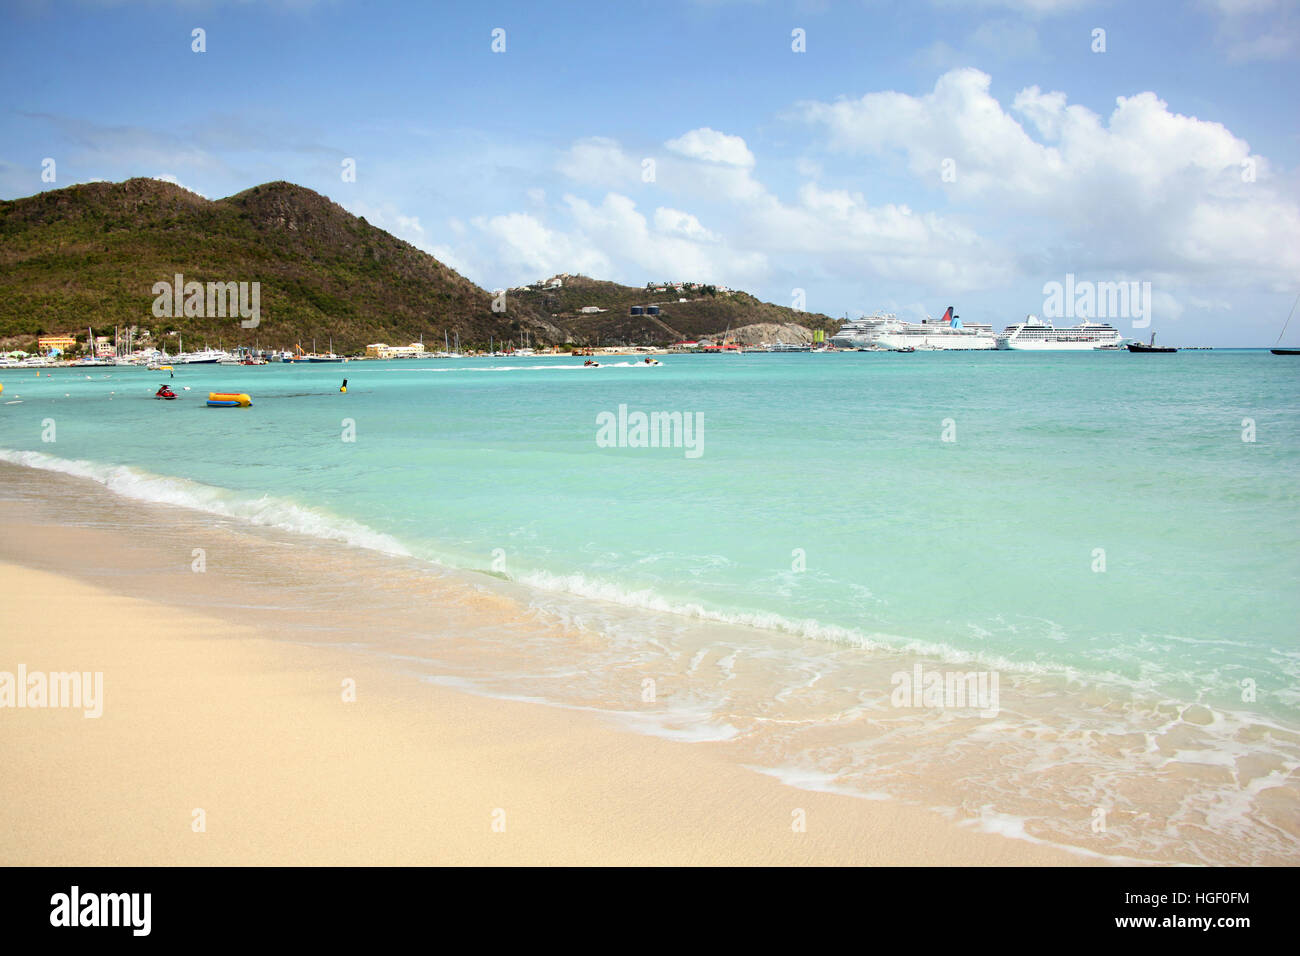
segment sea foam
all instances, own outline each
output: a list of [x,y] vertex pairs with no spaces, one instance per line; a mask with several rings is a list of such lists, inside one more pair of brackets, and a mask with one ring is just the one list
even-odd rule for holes
[[394,538],[358,522],[299,505],[286,499],[266,495],[246,496],[233,491],[181,478],[162,476],[132,467],[56,457],[41,452],[0,449],[0,460],[22,466],[65,474],[94,481],[117,494],[135,500],[181,507],[247,522],[254,525],[303,534],[397,556],[410,556],[410,552]]

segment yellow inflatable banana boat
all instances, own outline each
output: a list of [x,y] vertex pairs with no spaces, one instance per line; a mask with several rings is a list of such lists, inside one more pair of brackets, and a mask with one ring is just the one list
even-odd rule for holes
[[206,404],[210,407],[250,407],[252,403],[250,395],[243,393],[210,392]]

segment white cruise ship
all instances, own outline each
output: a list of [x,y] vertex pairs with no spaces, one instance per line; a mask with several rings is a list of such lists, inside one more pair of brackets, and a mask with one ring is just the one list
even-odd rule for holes
[[847,323],[830,339],[833,346],[844,348],[872,348],[895,349],[910,347],[919,350],[991,350],[997,346],[992,326],[983,324],[963,324],[950,305],[941,320],[928,319],[920,323],[911,323],[899,319],[892,313],[876,313]]
[[1007,327],[996,339],[997,348],[1005,350],[1062,350],[1083,351],[1118,348],[1123,341],[1121,334],[1109,324],[1085,321],[1073,327],[1058,328],[1029,314],[1024,322]]

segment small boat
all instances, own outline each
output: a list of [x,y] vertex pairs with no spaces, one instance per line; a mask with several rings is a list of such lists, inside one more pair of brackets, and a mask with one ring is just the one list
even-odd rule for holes
[[911,353],[916,352],[916,348],[912,346],[904,346],[897,348],[890,350],[892,351],[902,353]]
[[1149,353],[1175,353],[1179,349],[1172,347],[1158,347],[1154,345],[1155,332],[1151,336],[1149,344],[1145,344],[1138,342],[1133,342],[1127,343],[1127,347],[1130,352]]
[[1300,303],[1300,294],[1295,301],[1277,341],[1274,347],[1270,349],[1271,353],[1275,355],[1291,356],[1300,355],[1300,348],[1289,348],[1277,347],[1282,340],[1291,319],[1296,309],[1296,305]]

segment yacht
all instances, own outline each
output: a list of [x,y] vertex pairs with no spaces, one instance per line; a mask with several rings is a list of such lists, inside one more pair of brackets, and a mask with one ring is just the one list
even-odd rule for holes
[[928,351],[943,350],[991,350],[997,347],[992,325],[975,323],[963,324],[950,305],[940,320],[927,319],[918,324],[901,320],[894,314],[879,312],[846,323],[831,339],[831,345],[842,348],[873,350],[897,350],[905,348]]
[[1118,350],[1124,340],[1121,334],[1109,324],[1084,321],[1077,326],[1058,328],[1030,314],[1024,322],[1009,326],[997,338],[997,348],[1002,350],[1065,351]]
[[205,349],[200,351],[189,353],[179,353],[173,360],[174,364],[216,364],[229,357],[224,351],[210,349]]

